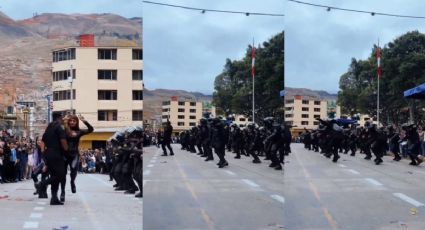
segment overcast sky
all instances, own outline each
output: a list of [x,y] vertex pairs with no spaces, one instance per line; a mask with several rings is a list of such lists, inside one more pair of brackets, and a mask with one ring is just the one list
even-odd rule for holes
[[[233,60],[242,58],[248,45],[252,43],[254,37],[257,44],[265,41],[284,30],[284,17],[250,16],[207,12],[205,14],[195,11],[144,4],[144,80],[146,89],[156,89],[160,88],[171,89],[179,89],[191,91],[196,91],[208,94],[213,92],[213,85],[215,77],[222,71],[227,57]],[[262,1],[254,0],[218,0],[210,1],[188,0],[161,0],[161,2],[173,4],[212,9],[257,12],[278,13],[283,14],[286,1],[282,0],[266,0]]]
[[[285,37],[285,53],[285,85],[291,87],[299,87],[326,90],[333,93],[338,91],[339,78],[348,68],[352,57],[363,60],[369,56],[372,48],[379,38],[381,44],[386,44],[408,31],[417,30],[425,34],[425,19],[409,19],[379,16],[372,16],[368,14],[362,14],[332,10],[328,12],[324,9],[294,3],[285,1]],[[339,7],[370,11],[421,16],[425,16],[425,1],[421,0],[358,0],[354,1],[344,0],[306,0],[314,3]]]
[[0,11],[1,11],[10,17],[16,20],[26,19],[32,17],[34,13],[63,13],[67,14],[80,13],[84,14],[87,13],[114,13],[128,18],[135,17],[142,17],[142,0],[0,0]]

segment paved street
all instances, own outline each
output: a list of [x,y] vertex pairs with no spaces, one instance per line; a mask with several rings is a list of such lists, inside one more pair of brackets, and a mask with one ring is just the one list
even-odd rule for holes
[[[287,159],[288,163],[285,165],[284,192],[285,201],[284,208],[284,224],[287,229],[351,229],[355,230],[362,229],[425,229],[425,167],[414,167],[408,165],[409,161],[405,160],[398,162],[393,162],[390,156],[385,157],[382,165],[376,166],[373,161],[363,160],[364,155],[358,154],[354,157],[343,154],[337,164],[318,153],[305,150],[301,144],[294,144],[292,148],[293,154]],[[416,213],[412,212],[412,208],[416,209]]]
[[215,157],[215,161],[204,162],[202,158],[195,154],[179,150],[181,145],[173,145],[176,155],[166,157],[160,156],[163,152],[155,147],[144,148],[144,178],[145,182],[144,191],[144,229],[227,229],[231,230],[270,229],[284,229],[282,220],[284,199],[282,195],[283,191],[283,171],[277,171],[268,167],[268,163],[252,164],[250,158],[233,159],[233,154],[225,154],[230,165],[222,170],[216,167],[219,158]]
[[[33,195],[34,189],[32,181],[27,181],[18,183],[0,184],[0,229],[38,229],[49,230],[63,226],[68,226],[68,230],[118,230],[116,229],[131,230],[142,229],[142,199],[138,199],[133,196],[121,194],[123,192],[115,192],[112,187],[113,183],[107,180],[110,178],[106,175],[92,174],[79,174],[77,177],[77,194],[71,194],[69,183],[67,186],[66,197],[66,201],[64,206],[49,206],[50,199],[41,199]],[[50,188],[49,190],[49,198],[50,198]]]
[[305,150],[301,144],[292,145],[293,153],[286,159],[285,172],[277,172],[268,168],[266,164],[254,165],[246,158],[239,160],[233,159],[233,154],[227,154],[230,166],[224,169],[217,169],[214,163],[205,163],[195,154],[180,151],[178,145],[173,145],[177,155],[170,157],[158,156],[163,152],[153,147],[145,148],[145,190],[144,223],[145,229],[351,229],[355,230],[382,229],[425,229],[425,166],[415,167],[408,165],[408,160],[393,162],[390,156],[385,157],[383,165],[375,166],[372,161],[363,160],[364,155],[351,156],[342,154],[340,161],[335,164],[320,154]]

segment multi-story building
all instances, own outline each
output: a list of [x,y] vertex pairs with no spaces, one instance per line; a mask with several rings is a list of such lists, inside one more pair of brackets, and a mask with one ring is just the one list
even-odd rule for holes
[[250,116],[249,118],[243,115],[235,115],[233,116],[234,120],[233,123],[237,125],[242,128],[247,126],[247,124],[252,122],[252,118]]
[[[83,115],[94,127],[95,132],[80,139],[82,149],[104,147],[107,139],[117,131],[126,127],[136,125],[142,125],[143,111],[143,49],[137,45],[132,46],[127,44],[122,46],[95,46],[93,36],[82,36],[80,40],[80,46],[72,46],[53,49],[52,79],[53,103],[53,111],[59,111]],[[84,124],[79,124],[83,128]]]
[[162,122],[170,121],[173,128],[173,133],[178,133],[185,130],[188,130],[197,125],[199,120],[202,118],[203,108],[203,103],[193,100],[184,99],[180,99],[176,97],[172,97],[171,100],[162,102]]
[[340,117],[340,107],[335,105],[331,100],[322,99],[317,97],[311,96],[306,96],[297,95],[285,99],[285,123],[289,125],[293,126],[292,131],[294,135],[298,135],[300,133],[305,129],[309,129],[309,130],[317,128],[319,122],[315,119],[319,118],[323,119],[334,118]]

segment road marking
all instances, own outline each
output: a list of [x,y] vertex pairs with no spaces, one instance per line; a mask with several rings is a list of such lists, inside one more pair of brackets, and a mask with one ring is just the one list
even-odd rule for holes
[[338,164],[338,166],[342,168],[345,168],[348,167],[342,164]]
[[91,178],[100,182],[109,187],[112,185],[103,180],[96,177],[91,174],[89,174],[89,178],[90,176]]
[[379,186],[383,186],[383,184],[374,179],[370,178],[365,178],[366,181],[374,185]]
[[275,195],[271,195],[272,198],[282,203],[286,202],[285,201],[284,197],[283,197],[279,195],[273,194]]
[[43,214],[41,213],[31,213],[30,218],[34,218],[38,219],[42,218]]
[[224,171],[230,175],[234,175],[232,176],[237,175],[235,173],[229,170],[226,170]]
[[25,221],[27,222],[24,222],[23,228],[26,229],[35,229],[39,227],[39,223],[37,222],[29,221]]
[[149,170],[145,170],[143,173],[143,175],[150,175],[151,171]]
[[358,175],[361,173],[357,171],[352,169],[347,169],[345,170],[354,174]]
[[420,207],[425,206],[425,204],[422,203],[402,193],[393,193],[393,195],[415,206],[416,207]]
[[261,187],[259,185],[252,181],[247,179],[241,179],[243,182],[253,187]]
[[150,164],[146,167],[153,167],[155,165],[152,164]]
[[45,208],[46,207],[34,207],[34,211],[43,211]]
[[46,202],[37,202],[38,205],[46,205]]

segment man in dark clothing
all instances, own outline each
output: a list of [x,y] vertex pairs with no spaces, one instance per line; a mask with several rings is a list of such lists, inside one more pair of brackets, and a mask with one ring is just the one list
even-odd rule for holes
[[170,153],[170,155],[174,155],[173,149],[172,148],[170,144],[171,144],[171,139],[173,128],[170,122],[171,121],[167,121],[164,128],[163,140],[162,142],[163,156],[167,156],[166,146],[169,149]]
[[47,168],[49,172],[50,176],[47,180],[42,181],[36,184],[36,187],[39,192],[41,192],[45,186],[51,184],[51,198],[50,205],[63,205],[63,203],[58,199],[57,195],[60,181],[64,178],[66,174],[64,164],[64,156],[68,150],[68,145],[66,139],[66,134],[62,124],[63,122],[61,113],[53,113],[53,121],[48,126],[45,131],[42,138],[42,148],[41,148],[44,153]]

